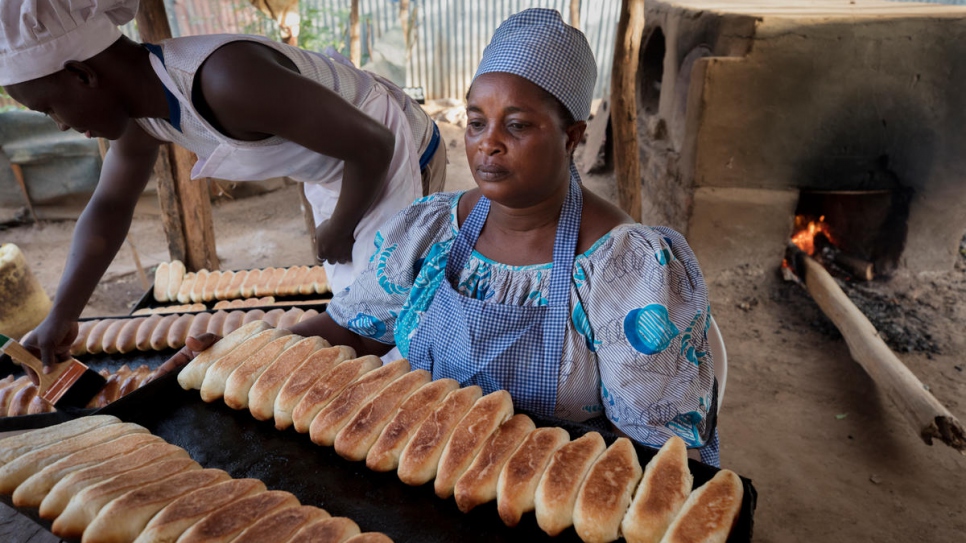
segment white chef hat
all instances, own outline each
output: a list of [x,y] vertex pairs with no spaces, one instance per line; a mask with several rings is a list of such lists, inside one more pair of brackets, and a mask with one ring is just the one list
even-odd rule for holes
[[118,26],[131,21],[137,12],[139,0],[0,0],[0,85],[7,86],[43,77],[61,71],[68,60],[84,61],[104,51],[122,35]]

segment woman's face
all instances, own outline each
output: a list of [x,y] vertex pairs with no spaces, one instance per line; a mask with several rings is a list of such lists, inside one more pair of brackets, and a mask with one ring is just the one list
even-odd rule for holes
[[494,72],[481,75],[474,82],[467,97],[467,128],[465,134],[466,153],[473,177],[485,197],[506,207],[521,208],[539,203],[569,188],[569,169],[570,155],[580,138],[586,125],[582,121],[570,127],[564,127],[556,102],[549,93],[524,78],[508,73]]

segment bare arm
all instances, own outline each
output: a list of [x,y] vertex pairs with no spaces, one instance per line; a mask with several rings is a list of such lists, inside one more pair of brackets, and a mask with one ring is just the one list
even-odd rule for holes
[[322,313],[314,317],[302,321],[290,328],[293,333],[304,336],[319,336],[325,339],[332,345],[345,345],[353,348],[359,356],[371,354],[381,357],[392,349],[392,345],[387,345],[371,339],[360,336],[336,323],[327,313]]
[[344,172],[340,196],[331,219],[320,227],[319,249],[330,254],[318,254],[334,262],[351,261],[352,234],[362,217],[384,189],[396,139],[390,130],[322,85],[300,75],[286,58],[265,46],[250,42],[236,42],[221,48],[211,55],[198,73],[203,97],[218,127],[229,137],[244,140],[257,140],[273,135],[287,139],[318,153],[344,161]]
[[50,314],[35,331],[34,338],[28,346],[39,352],[44,364],[49,365],[65,357],[76,334],[75,323],[104,273],[121,246],[129,229],[137,201],[147,182],[157,157],[159,142],[132,123],[123,136],[114,142],[105,158],[98,184],[90,201],[77,222],[64,272]]

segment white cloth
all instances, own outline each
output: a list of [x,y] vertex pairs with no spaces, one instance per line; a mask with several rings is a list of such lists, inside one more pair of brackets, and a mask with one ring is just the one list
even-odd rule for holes
[[1,0],[0,5],[0,85],[7,86],[43,77],[61,71],[67,61],[85,61],[103,51],[122,36],[118,26],[133,20],[138,8],[139,0]]

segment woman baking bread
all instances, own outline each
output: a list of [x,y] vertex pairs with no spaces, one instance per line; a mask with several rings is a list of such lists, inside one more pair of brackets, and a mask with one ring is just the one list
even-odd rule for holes
[[577,421],[609,422],[635,440],[656,447],[677,434],[707,462],[718,466],[713,365],[706,338],[710,312],[705,284],[693,253],[681,235],[669,229],[645,227],[582,187],[571,157],[584,132],[596,78],[596,65],[584,35],[564,23],[556,10],[531,9],[512,16],[499,27],[486,51],[467,97],[466,155],[479,188],[465,192],[436,194],[417,201],[390,220],[376,236],[377,249],[366,270],[317,317],[297,323],[291,331],[303,335],[321,335],[331,343],[352,346],[358,354],[384,355],[395,345],[414,367],[431,371],[435,379],[449,377],[465,385],[477,384],[487,393],[501,388],[509,391],[518,410]]

